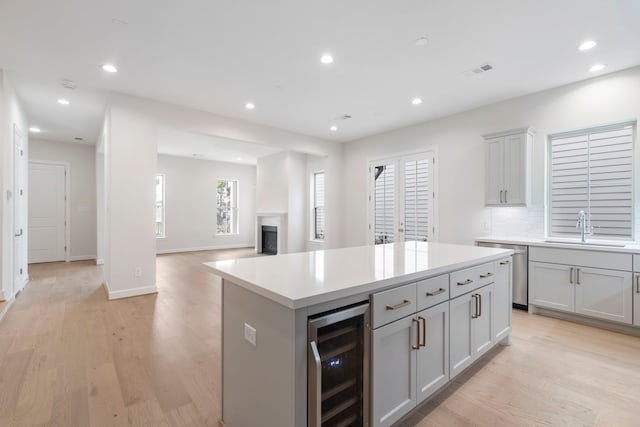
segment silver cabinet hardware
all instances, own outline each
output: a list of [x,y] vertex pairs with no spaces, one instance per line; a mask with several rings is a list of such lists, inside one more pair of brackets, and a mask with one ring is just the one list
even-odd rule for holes
[[460,286],[467,285],[473,283],[473,280],[469,279],[468,279],[463,282],[457,282],[457,285]]
[[482,295],[481,294],[477,294],[479,303],[479,307],[478,316],[476,317],[481,317],[482,315],[482,298],[481,300]]
[[570,269],[570,275],[569,280],[570,284],[573,284],[573,273],[574,269],[572,266]]
[[386,310],[396,310],[409,305],[411,304],[411,301],[405,299],[402,303],[400,303],[393,305],[388,305],[386,306]]
[[582,284],[580,282],[580,268],[577,268],[576,271],[576,284],[578,285]]
[[440,288],[436,291],[430,292],[426,292],[426,296],[435,296],[443,293],[446,292],[446,289],[442,288]]
[[417,344],[412,344],[412,349],[414,350],[418,350],[420,347],[420,324],[418,320],[414,318],[412,320],[412,324],[416,323],[415,324],[417,325],[416,334],[416,338]]
[[501,265],[507,265],[511,263],[511,261],[510,260],[506,260],[499,263]]
[[493,273],[489,272],[483,275],[483,273],[482,275],[481,273],[480,278],[485,278],[492,277],[493,275]]
[[508,203],[507,192],[507,190],[504,190],[504,197],[505,203]]
[[478,294],[472,294],[471,296],[474,301],[474,312],[471,317],[473,318],[477,318],[478,316]]
[[503,190],[501,190],[500,193],[500,203],[503,203]]
[[636,275],[636,293],[640,293],[640,275]]
[[310,347],[315,369],[315,375],[312,377],[315,381],[315,387],[309,388],[312,395],[309,401],[310,403],[310,419],[315,421],[315,425],[321,426],[322,422],[321,415],[322,389],[322,383],[321,360],[317,346],[316,341],[312,341],[309,343]]
[[23,229],[19,229],[19,231],[17,231],[13,234],[15,234],[15,237],[19,237],[23,235]]
[[418,320],[420,321],[422,326],[421,327],[422,331],[421,332],[421,337],[422,341],[420,343],[419,341],[419,346],[426,347],[426,318],[422,317],[423,316],[418,316]]

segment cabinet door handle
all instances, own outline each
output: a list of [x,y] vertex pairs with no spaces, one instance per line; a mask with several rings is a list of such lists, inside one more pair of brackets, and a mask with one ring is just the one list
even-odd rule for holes
[[460,286],[469,285],[467,284],[473,283],[473,280],[469,279],[465,280],[467,281],[461,282],[457,282],[457,285]]
[[474,312],[471,317],[473,318],[477,318],[478,316],[478,300],[477,298],[478,294],[472,294],[471,296],[474,301]]
[[578,285],[582,284],[580,282],[580,268],[577,268],[576,271],[576,284]]
[[573,284],[573,272],[574,268],[572,267],[570,268],[570,272],[569,283],[572,284]]
[[505,199],[504,203],[508,203],[507,194],[507,190],[504,190],[504,201]]
[[502,265],[507,265],[511,263],[511,261],[507,260],[505,261],[503,261],[498,264]]
[[482,273],[480,276],[480,278],[485,278],[492,277],[494,274],[490,272],[487,273],[483,275]]
[[426,347],[426,318],[422,317],[423,316],[418,316],[418,318],[422,325],[421,328],[422,328],[421,335],[422,342],[419,342],[419,346]]
[[315,383],[315,387],[311,387],[310,392],[311,393],[310,400],[309,416],[310,422],[315,420],[315,425],[320,426],[322,422],[321,417],[322,413],[321,409],[322,393],[322,375],[321,358],[315,341],[309,342],[315,370],[315,375],[312,377]]
[[393,305],[388,305],[386,306],[386,310],[396,310],[409,305],[411,304],[411,301],[405,299],[402,303],[400,303]]
[[503,203],[503,190],[500,190],[500,203]]
[[446,289],[442,288],[440,288],[436,291],[430,292],[426,292],[426,296],[435,296],[443,293],[446,292]]
[[412,344],[412,349],[414,350],[418,350],[420,347],[420,323],[417,319],[413,318],[412,321],[412,325],[415,323],[417,326],[416,340],[417,344]]
[[482,315],[482,295],[480,294],[476,294],[478,295],[479,307],[479,312],[478,317],[481,317]]
[[640,275],[636,275],[636,293],[640,293]]

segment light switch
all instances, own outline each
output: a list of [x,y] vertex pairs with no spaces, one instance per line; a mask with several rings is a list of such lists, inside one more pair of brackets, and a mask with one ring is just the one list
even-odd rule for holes
[[246,323],[244,325],[244,338],[250,343],[254,346],[256,346],[256,335],[257,337],[256,329],[254,328],[250,325]]

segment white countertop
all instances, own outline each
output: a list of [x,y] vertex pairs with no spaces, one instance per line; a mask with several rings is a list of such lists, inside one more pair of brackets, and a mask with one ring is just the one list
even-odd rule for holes
[[297,309],[358,294],[371,292],[393,285],[413,281],[482,263],[496,260],[512,254],[511,250],[426,242],[401,242],[403,243],[356,247],[221,261],[204,263],[225,279],[292,309]]
[[476,237],[475,242],[501,243],[508,244],[547,247],[586,250],[612,252],[635,254],[640,254],[640,246],[636,243],[630,243],[626,244],[609,241],[600,241],[592,239],[588,239],[586,244],[579,243],[577,239],[547,238],[542,238],[514,236],[503,236],[489,235],[491,236]]

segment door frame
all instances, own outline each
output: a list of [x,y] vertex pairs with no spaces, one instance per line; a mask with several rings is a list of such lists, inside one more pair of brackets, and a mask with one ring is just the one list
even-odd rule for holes
[[[12,214],[13,218],[11,230],[12,235],[12,260],[11,295],[15,295],[23,289],[27,281],[28,275],[24,253],[28,246],[26,238],[28,235],[28,219],[23,221],[25,213],[28,215],[28,204],[25,203],[26,197],[26,189],[28,180],[25,176],[24,164],[20,166],[23,161],[25,150],[24,135],[18,124],[13,123],[12,145],[13,161],[13,166],[12,201],[13,199]],[[22,240],[21,253],[18,253],[18,237]],[[16,234],[17,225],[22,225],[21,231],[21,235]],[[22,151],[18,156],[18,150]],[[18,193],[22,191],[22,196]]]
[[55,166],[63,166],[65,169],[65,245],[67,249],[65,252],[65,262],[69,262],[71,249],[70,238],[71,221],[70,216],[70,203],[71,199],[70,190],[71,163],[67,162],[33,159],[29,159],[29,166],[32,164],[39,164]]
[[[374,163],[389,161],[394,162],[399,165],[401,160],[412,157],[416,157],[427,153],[431,153],[433,159],[432,170],[432,180],[431,184],[433,189],[434,195],[432,202],[433,215],[432,216],[432,238],[428,241],[433,242],[439,241],[439,206],[438,167],[439,163],[437,146],[428,146],[423,149],[399,152],[377,157],[371,157],[366,160],[367,182],[366,202],[367,210],[367,222],[365,223],[367,240],[367,245],[374,245],[374,234],[373,223],[374,219],[373,204],[373,199],[375,182],[372,178],[372,173],[371,168]],[[397,228],[397,217],[400,212],[394,212],[394,227]],[[396,182],[395,185],[397,190],[400,183]]]

